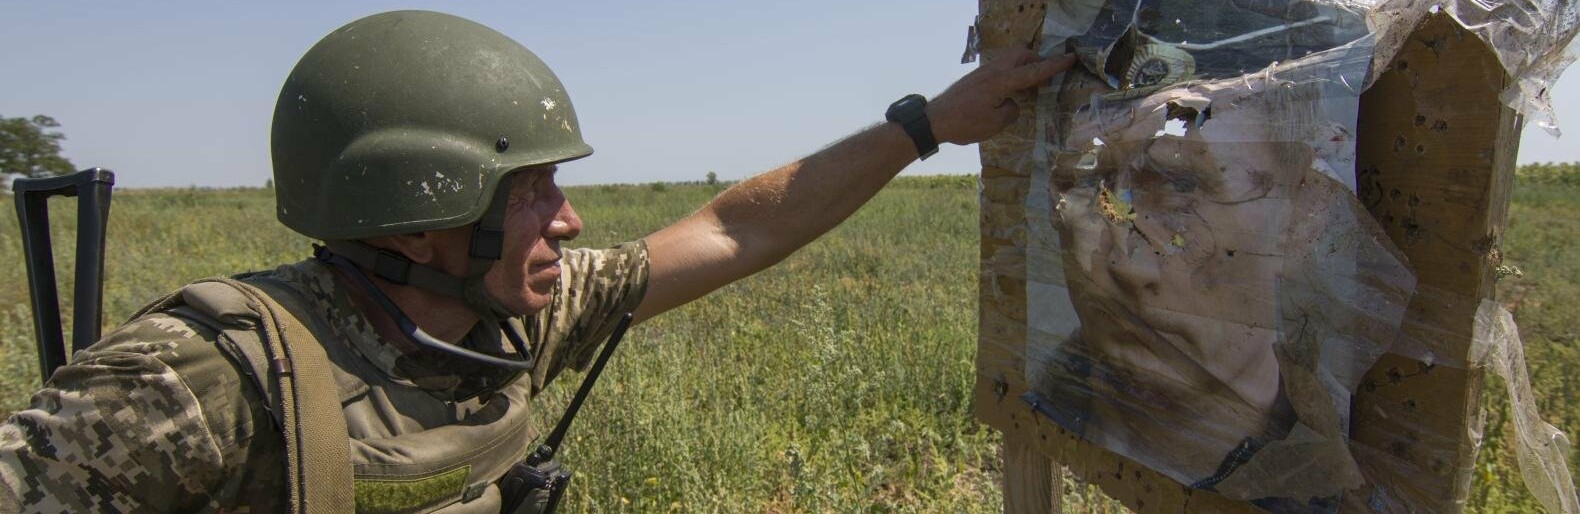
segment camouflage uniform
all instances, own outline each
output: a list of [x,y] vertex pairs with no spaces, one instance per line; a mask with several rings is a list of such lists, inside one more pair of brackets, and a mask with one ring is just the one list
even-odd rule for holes
[[[243,367],[215,349],[222,339],[210,320],[200,319],[185,307],[143,316],[121,327],[56,372],[46,388],[34,396],[31,408],[13,414],[0,429],[0,512],[189,512],[279,512],[286,501],[283,441],[265,400]],[[553,303],[540,314],[523,319],[536,365],[525,375],[513,375],[405,342],[382,340],[337,281],[333,268],[315,259],[287,265],[246,280],[273,279],[293,287],[319,317],[314,332],[332,361],[359,475],[365,462],[356,448],[366,440],[405,436],[440,427],[467,424],[505,389],[537,392],[565,368],[584,368],[623,312],[634,311],[646,290],[648,261],[645,244],[636,242],[605,250],[567,250]],[[482,490],[457,510],[498,511],[498,493]],[[490,329],[475,350],[502,354],[498,331]],[[529,448],[512,449],[519,456]]]

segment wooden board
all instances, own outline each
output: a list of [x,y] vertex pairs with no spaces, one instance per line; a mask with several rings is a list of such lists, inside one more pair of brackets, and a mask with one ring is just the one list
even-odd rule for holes
[[[1483,298],[1493,298],[1496,266],[1500,263],[1521,120],[1497,96],[1510,81],[1486,45],[1443,14],[1427,19],[1405,44],[1388,69],[1362,97],[1357,164],[1360,197],[1409,260],[1418,280],[1418,290],[1405,319],[1406,343],[1424,346],[1435,356],[1428,362],[1389,354],[1370,370],[1353,405],[1352,445],[1376,450],[1357,453],[1372,488],[1347,497],[1355,502],[1377,503],[1403,496],[1416,510],[1428,512],[1462,511],[1476,454],[1471,427],[1480,432],[1480,374],[1464,366],[1470,346],[1474,313]],[[1418,489],[1406,491],[1392,484],[1413,483]]]
[[[1344,510],[1374,512],[1373,507],[1408,507],[1431,512],[1452,512],[1462,508],[1452,500],[1464,496],[1474,456],[1467,426],[1474,418],[1481,376],[1463,368],[1474,311],[1479,300],[1490,295],[1506,213],[1519,127],[1519,119],[1496,98],[1507,79],[1484,44],[1441,15],[1424,24],[1361,102],[1359,162],[1362,199],[1417,271],[1420,292],[1406,315],[1414,343],[1431,348],[1437,358],[1430,364],[1397,355],[1385,356],[1369,373],[1365,389],[1354,399],[1354,438],[1364,448],[1357,453],[1370,483],[1347,497]],[[1187,489],[1165,476],[1081,440],[1031,410],[1018,398],[1025,392],[1026,286],[1024,204],[1034,163],[1031,158],[1036,131],[1031,102],[1023,101],[1020,119],[1008,131],[980,145],[982,162],[979,345],[974,396],[976,417],[1005,433],[1006,512],[1056,511],[1060,466],[1138,512],[1256,512],[1254,507],[1213,493]],[[986,59],[994,49],[1034,45],[1046,5],[1035,1],[979,0],[978,32]]]

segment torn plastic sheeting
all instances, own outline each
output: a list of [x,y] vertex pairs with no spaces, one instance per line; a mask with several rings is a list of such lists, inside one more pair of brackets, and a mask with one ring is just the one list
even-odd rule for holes
[[1565,433],[1541,419],[1531,387],[1524,355],[1523,344],[1512,315],[1496,302],[1484,299],[1477,310],[1471,354],[1474,363],[1503,380],[1511,408],[1519,467],[1525,484],[1535,498],[1550,512],[1566,514],[1580,513],[1580,501],[1577,497],[1567,462],[1571,445]]
[[[1112,0],[1100,5],[1088,30],[1071,38],[1071,46],[1088,70],[1101,77],[1121,96],[1133,96],[1189,80],[1212,80],[1248,74],[1277,63],[1340,47],[1367,36],[1364,5],[1339,2],[1299,2],[1256,0]],[[1059,26],[1069,26],[1072,20],[1060,20]]]
[[1540,0],[1516,2],[1491,2],[1479,0],[1335,0],[1324,1],[1248,0],[1073,0],[1050,2],[1045,14],[1042,55],[1053,55],[1073,49],[1085,67],[1115,88],[1114,95],[1130,96],[1192,79],[1213,79],[1254,73],[1267,66],[1340,46],[1370,35],[1375,37],[1374,66],[1365,81],[1354,86],[1362,90],[1374,82],[1424,17],[1442,11],[1489,45],[1512,80],[1501,99],[1522,114],[1536,114],[1537,124],[1556,137],[1560,132],[1550,104],[1549,88],[1576,57],[1568,50],[1580,26],[1580,4],[1573,0]]
[[[1209,488],[1280,513],[1332,508],[1338,492],[1360,481],[1354,453],[1371,465],[1410,467],[1426,462],[1461,462],[1447,453],[1409,462],[1386,457],[1393,449],[1347,444],[1349,403],[1362,375],[1385,349],[1430,363],[1439,349],[1401,334],[1403,307],[1414,301],[1437,302],[1438,293],[1418,291],[1403,258],[1354,199],[1355,120],[1359,95],[1389,61],[1428,12],[1431,2],[1395,0],[1382,3],[1341,1],[1221,0],[1210,6],[1178,0],[1073,0],[1049,3],[1043,23],[1043,55],[1075,49],[1087,71],[1067,74],[1038,93],[1034,174],[1026,201],[1028,299],[1027,402],[1069,430],[1193,487]],[[1515,82],[1502,99],[1516,108],[1541,107],[1539,93],[1570,60],[1561,53],[1576,31],[1573,0],[1496,4],[1467,1],[1444,9],[1492,47]],[[1266,356],[1245,369],[1262,371],[1259,390],[1189,341],[1214,332],[1224,347],[1270,351],[1276,359],[1278,392],[1268,404]],[[1396,500],[1430,493],[1400,483],[1396,489],[1371,491],[1373,505],[1437,505],[1443,498]],[[1449,451],[1452,435],[1422,430],[1415,452]],[[1572,498],[1573,490],[1549,487],[1556,499]],[[1180,390],[1223,402],[1178,398]],[[1124,339],[1131,343],[1104,349],[1100,341]],[[1537,476],[1569,472],[1559,463]],[[1190,296],[1217,287],[1217,299]],[[1228,306],[1204,315],[1202,304]],[[1239,257],[1237,267],[1212,263]]]
[[972,63],[977,61],[981,52],[981,42],[977,27],[980,22],[980,15],[968,27],[965,48],[961,60],[961,64],[965,64]]
[[[1191,83],[1130,99],[1082,94],[1100,83],[1082,74],[1060,89],[1074,107],[1043,112],[1049,146],[1038,154],[1050,164],[1028,203],[1051,211],[1028,214],[1033,241],[1057,246],[1057,251],[1028,248],[1028,278],[1061,283],[1029,286],[1028,362],[1029,400],[1047,417],[1086,439],[1195,488],[1211,489],[1276,512],[1320,511],[1335,506],[1344,490],[1362,484],[1361,472],[1347,449],[1349,400],[1365,371],[1393,342],[1416,283],[1403,259],[1341,178],[1353,175],[1353,130],[1358,94],[1341,77],[1361,79],[1371,53],[1363,44],[1352,44],[1278,65],[1257,75]],[[1183,135],[1154,136],[1170,121],[1190,120]],[[1047,299],[1062,292],[1070,301]]]
[[[1195,81],[1136,98],[1116,98],[1098,94],[1074,111],[1051,143],[1060,152],[1116,152],[1114,159],[1151,159],[1154,168],[1167,175],[1169,169],[1215,170],[1231,174],[1251,169],[1267,169],[1282,165],[1311,166],[1355,191],[1353,164],[1359,91],[1350,86],[1362,80],[1371,53],[1364,39],[1339,48],[1269,67],[1254,75],[1209,81]],[[1227,143],[1243,143],[1247,148],[1268,143],[1287,143],[1308,146],[1315,163],[1280,163],[1265,152],[1241,153],[1237,150],[1215,153],[1201,145],[1221,144],[1217,149],[1230,150]],[[1185,121],[1183,135],[1170,133],[1170,120]],[[1268,103],[1258,98],[1277,95],[1282,103]]]
[[1488,45],[1512,80],[1501,96],[1504,103],[1522,114],[1535,118],[1538,125],[1555,137],[1560,135],[1558,122],[1550,104],[1549,89],[1576,56],[1570,51],[1571,44],[1580,28],[1580,3],[1573,0],[1490,1],[1486,0],[1385,0],[1371,9],[1369,22],[1380,41],[1372,75],[1366,83],[1368,87],[1385,69],[1424,17],[1439,12],[1446,13]]
[[[1284,31],[1267,18],[1274,5],[1224,1],[1222,9],[1177,3],[1116,1],[1118,6],[1084,0],[1050,6],[1044,25],[1045,49],[1074,45],[1090,73],[1066,74],[1062,85],[1039,94],[1037,170],[1027,202],[1030,245],[1028,249],[1028,334],[1027,401],[1056,423],[1109,451],[1126,456],[1193,488],[1210,489],[1275,512],[1326,512],[1336,508],[1343,492],[1364,482],[1348,446],[1349,402],[1365,370],[1393,343],[1416,284],[1406,264],[1354,195],[1354,137],[1359,94],[1373,55],[1373,39],[1357,26],[1354,4],[1331,3],[1290,10],[1301,25]],[[1174,24],[1199,26],[1257,8],[1242,20],[1230,20],[1208,40],[1135,26],[1144,15],[1171,19],[1163,7],[1197,10]],[[1135,49],[1166,44],[1199,55],[1187,67],[1151,69],[1138,61],[1180,54]],[[1312,21],[1325,12],[1350,12],[1347,21]]]

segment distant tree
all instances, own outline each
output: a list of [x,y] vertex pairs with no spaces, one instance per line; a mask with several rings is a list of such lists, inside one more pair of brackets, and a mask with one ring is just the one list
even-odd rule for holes
[[711,186],[718,184],[716,172],[710,171],[706,175],[706,184]]
[[53,118],[42,114],[31,117],[6,118],[0,115],[0,175],[15,175],[27,177],[41,177],[68,174],[75,171],[74,165],[61,154],[60,143],[66,136],[55,129],[61,125]]

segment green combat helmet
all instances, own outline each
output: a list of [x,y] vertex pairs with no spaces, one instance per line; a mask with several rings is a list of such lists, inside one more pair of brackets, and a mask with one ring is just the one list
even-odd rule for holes
[[[272,127],[272,150],[278,219],[292,230],[327,243],[319,257],[348,270],[420,343],[433,344],[351,262],[391,282],[418,286],[462,299],[486,321],[505,322],[511,315],[482,288],[482,276],[500,256],[507,189],[499,186],[508,173],[526,167],[587,157],[593,150],[583,141],[571,101],[555,74],[533,52],[501,33],[465,19],[433,11],[395,11],[362,18],[333,31],[310,49],[291,72],[278,97]],[[456,277],[356,241],[364,238],[467,226],[474,225],[468,277]],[[440,342],[441,350],[485,361],[487,356]],[[494,362],[520,369],[521,361]],[[506,325],[506,333],[514,339],[520,334]]]
[[276,105],[272,131],[272,151],[279,220],[291,229],[318,240],[343,240],[457,227],[479,221],[503,175],[521,167],[566,161],[589,155],[593,150],[583,141],[571,101],[555,74],[532,51],[497,31],[462,18],[435,12],[398,10],[356,20],[327,35],[307,52],[286,80]]

